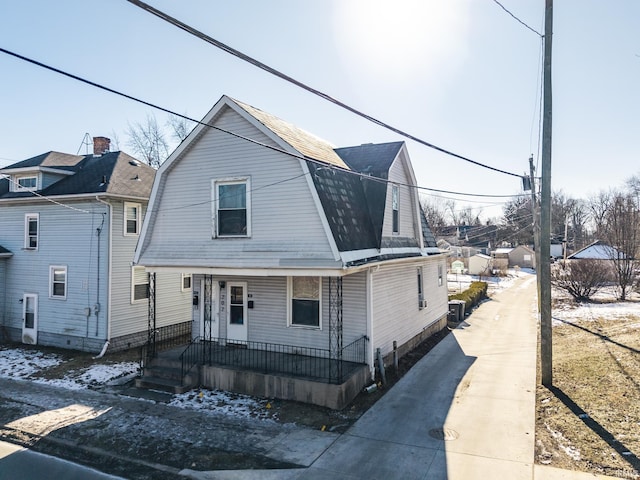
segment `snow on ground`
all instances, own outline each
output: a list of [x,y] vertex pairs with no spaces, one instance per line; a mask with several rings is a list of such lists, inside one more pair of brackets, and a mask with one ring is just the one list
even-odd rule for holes
[[[61,378],[45,378],[47,369],[60,366],[64,361],[63,357],[52,353],[44,354],[34,349],[17,347],[13,348],[0,346],[0,377],[30,381],[52,385],[70,390],[80,390],[127,382],[138,372],[138,362],[96,363],[85,368],[67,370]],[[169,404],[180,408],[194,409],[213,414],[221,414],[244,418],[263,419],[270,417],[267,412],[270,407],[267,400],[221,391],[201,390],[173,396]]]
[[20,349],[10,349],[0,347],[0,377],[16,379],[26,378],[44,369],[59,365],[63,361],[60,357],[50,354],[45,354],[38,351],[27,351]]
[[604,288],[594,295],[592,303],[576,303],[572,301],[570,296],[564,292],[554,289],[553,294],[554,299],[562,299],[562,302],[556,302],[552,310],[553,326],[561,325],[568,322],[571,323],[580,320],[592,321],[593,320],[614,320],[634,318],[638,318],[638,323],[627,325],[630,327],[640,328],[640,295],[633,293],[628,294],[629,301],[623,302],[618,302],[615,288]]
[[448,286],[448,290],[450,294],[458,293],[467,289],[472,282],[477,281],[482,281],[488,283],[488,292],[490,295],[510,287],[519,278],[525,276],[530,276],[534,277],[535,273],[531,270],[527,269],[510,269],[505,276],[490,276],[492,277],[464,274],[448,273],[447,278]]
[[169,405],[183,408],[196,409],[206,413],[232,415],[247,418],[269,419],[270,415],[267,412],[271,407],[270,403],[266,400],[254,398],[247,395],[238,394],[219,390],[202,390],[186,392],[182,394],[174,395]]

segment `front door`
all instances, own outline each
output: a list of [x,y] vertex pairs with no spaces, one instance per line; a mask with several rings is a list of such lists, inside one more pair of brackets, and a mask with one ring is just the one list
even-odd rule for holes
[[227,282],[227,307],[226,311],[227,325],[227,340],[247,341],[248,337],[247,320],[247,286],[246,282]]
[[218,339],[219,335],[219,319],[218,296],[218,288],[217,283],[212,280],[211,276],[206,276],[201,280],[200,289],[201,294],[200,317],[200,337],[206,340]]
[[22,342],[26,344],[37,345],[38,301],[38,296],[35,294],[24,294],[23,299],[23,313],[22,336]]

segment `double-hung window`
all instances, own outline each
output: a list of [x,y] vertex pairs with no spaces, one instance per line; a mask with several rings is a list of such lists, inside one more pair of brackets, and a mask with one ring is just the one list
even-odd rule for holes
[[250,183],[248,178],[214,180],[213,190],[214,220],[214,236],[219,237],[248,237],[251,233],[250,196]]
[[133,266],[132,269],[132,282],[131,303],[141,300],[149,298],[149,273],[147,273],[144,266]]
[[320,277],[288,277],[288,281],[289,303],[288,307],[289,325],[294,326],[321,328],[321,287],[322,283]]
[[132,235],[139,235],[140,231],[141,217],[141,204],[136,203],[124,202],[124,232],[125,236]]
[[24,248],[27,249],[35,250],[38,248],[39,234],[39,214],[35,213],[36,214],[25,214],[25,229]]
[[49,277],[49,297],[56,299],[66,299],[67,293],[67,266],[50,266]]
[[394,234],[399,233],[399,185],[392,185],[392,230]]

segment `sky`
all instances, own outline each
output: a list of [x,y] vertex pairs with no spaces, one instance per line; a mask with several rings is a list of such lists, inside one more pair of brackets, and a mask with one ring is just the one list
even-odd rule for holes
[[[531,154],[540,170],[540,114],[542,42],[540,36],[506,13],[495,0],[269,0],[181,0],[148,0],[149,4],[212,37],[352,107],[423,140],[483,164],[520,175],[528,174]],[[193,118],[201,119],[222,95],[228,95],[277,116],[340,147],[405,140],[419,186],[474,195],[441,195],[471,207],[482,218],[498,216],[507,197],[522,193],[521,179],[453,158],[372,123],[214,47],[124,0],[96,1],[0,0],[0,47]],[[553,66],[552,189],[576,198],[587,198],[600,190],[622,186],[631,175],[640,174],[640,28],[640,3],[636,0],[566,0],[554,3]],[[75,154],[86,153],[85,134],[111,137],[114,148],[129,152],[126,130],[152,114],[164,125],[167,114],[35,66],[0,52],[0,167],[52,150]],[[544,33],[544,0],[501,0],[501,4],[532,29]]]

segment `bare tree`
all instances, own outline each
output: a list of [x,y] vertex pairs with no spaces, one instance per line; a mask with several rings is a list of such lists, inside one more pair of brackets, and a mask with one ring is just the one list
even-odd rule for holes
[[618,192],[613,195],[608,209],[604,218],[605,224],[604,238],[611,247],[608,251],[616,276],[619,292],[619,300],[625,301],[628,289],[633,286],[635,279],[636,262],[635,258],[640,248],[640,212],[635,201],[635,194]]
[[169,146],[163,131],[158,125],[156,118],[152,115],[147,115],[145,123],[128,124],[126,133],[128,137],[127,145],[131,148],[134,155],[139,156],[145,163],[157,169],[168,156],[169,152]]
[[587,200],[587,206],[594,228],[594,232],[596,239],[604,239],[606,227],[606,218],[611,202],[612,193],[607,191],[601,191]]
[[439,197],[423,197],[421,199],[421,206],[425,215],[427,222],[435,237],[440,237],[444,229],[447,225],[447,218],[446,207],[441,198]]
[[607,260],[585,259],[573,260],[564,263],[555,264],[551,271],[551,281],[552,285],[565,291],[571,295],[575,301],[580,302],[589,301],[594,294],[608,283],[609,277],[609,266]]
[[194,126],[194,122],[186,119],[186,118],[175,115],[170,115],[167,121],[166,125],[170,128],[172,137],[177,143],[181,143],[190,133]]

